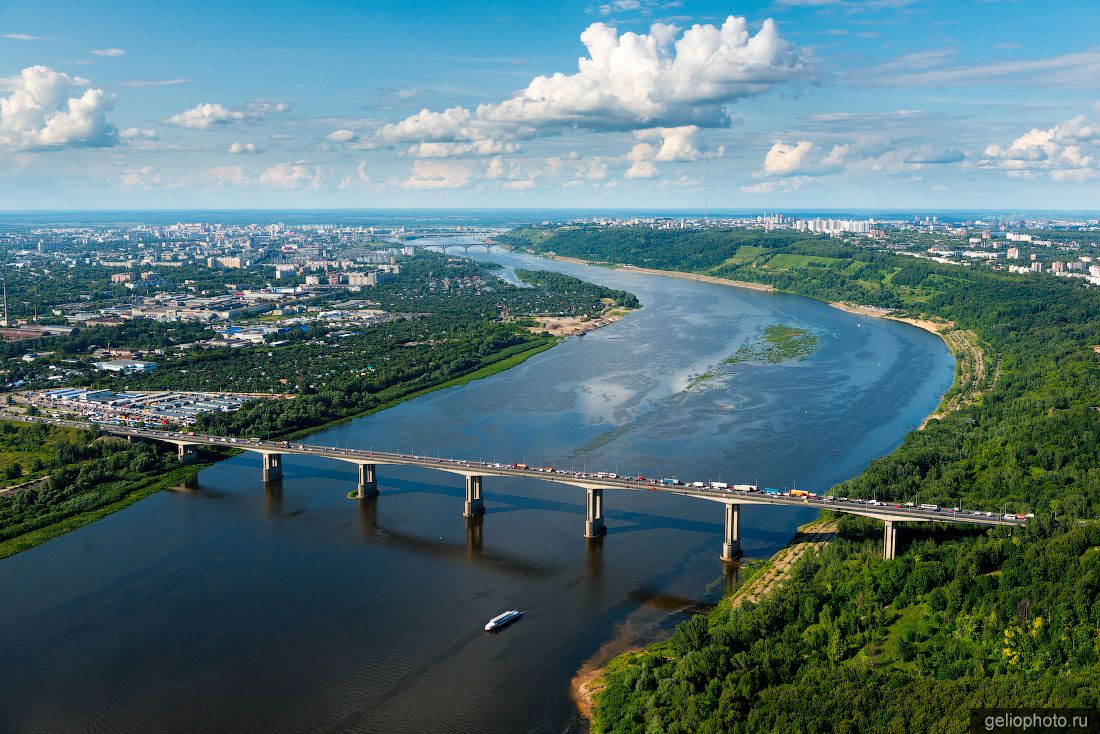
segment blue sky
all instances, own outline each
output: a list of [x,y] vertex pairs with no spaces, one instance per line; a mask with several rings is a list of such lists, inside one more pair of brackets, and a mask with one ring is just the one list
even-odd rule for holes
[[1100,196],[1100,5],[1094,2],[871,0],[781,0],[734,3],[652,0],[456,4],[431,2],[101,3],[15,0],[0,7],[0,208],[355,207],[703,207],[840,207],[1096,209]]

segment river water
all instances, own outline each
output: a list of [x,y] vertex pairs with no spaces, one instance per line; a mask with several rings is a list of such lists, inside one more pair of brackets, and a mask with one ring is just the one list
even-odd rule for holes
[[[256,455],[242,455],[202,471],[197,488],[163,493],[0,564],[0,731],[169,731],[562,732],[578,727],[568,690],[572,675],[623,623],[656,623],[682,607],[716,600],[728,575],[719,560],[723,513],[720,504],[650,493],[606,492],[607,538],[583,540],[584,491],[531,480],[487,478],[485,518],[469,523],[462,518],[462,478],[410,468],[379,467],[381,496],[364,504],[345,498],[355,484],[354,466],[307,457],[287,457],[283,482],[264,488]],[[822,489],[857,472],[872,458],[891,451],[935,406],[953,378],[953,360],[939,338],[907,325],[848,314],[808,299],[493,252],[476,256],[512,266],[551,268],[636,293],[646,306],[612,326],[575,338],[491,378],[424,396],[381,413],[315,434],[308,442],[679,477]],[[728,367],[725,374],[687,389],[689,381],[754,339],[772,322],[812,330],[820,347],[806,362]],[[743,546],[748,557],[770,556],[813,511],[747,506],[742,512]],[[481,632],[486,619],[509,607],[527,611],[523,619],[498,635]]]

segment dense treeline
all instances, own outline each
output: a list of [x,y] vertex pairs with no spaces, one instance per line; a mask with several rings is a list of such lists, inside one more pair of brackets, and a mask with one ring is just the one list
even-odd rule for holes
[[[129,375],[125,384],[132,389],[177,388],[183,380],[193,389],[241,392],[285,392],[296,396],[290,400],[252,402],[237,413],[204,416],[197,427],[205,431],[267,437],[282,435],[377,409],[402,397],[552,344],[550,337],[527,333],[520,324],[500,321],[502,308],[514,314],[582,314],[602,311],[604,298],[619,304],[637,304],[633,295],[565,276],[530,273],[540,287],[518,288],[490,275],[488,269],[473,261],[428,255],[412,259],[400,279],[371,292],[371,299],[387,310],[406,313],[410,316],[353,331],[318,326],[306,329],[296,328],[279,336],[280,345],[234,350],[200,350],[187,352],[152,373]],[[476,277],[483,281],[478,287],[441,292],[444,277],[453,283]]]
[[[534,278],[527,283],[540,287],[529,288],[517,287],[497,277],[495,266],[469,259],[424,252],[404,262],[401,277],[371,290],[368,296],[386,311],[419,313],[430,312],[455,317],[468,318],[475,315],[485,318],[497,318],[504,307],[513,315],[573,316],[600,312],[605,299],[630,307],[638,305],[633,295],[565,275],[543,271],[522,271]],[[456,287],[454,283],[477,280],[477,287]],[[441,291],[443,278],[452,282],[451,290]]]
[[1100,529],[1094,520],[1100,508],[1100,354],[1100,293],[1064,279],[1007,275],[849,247],[840,242],[794,234],[709,231],[682,233],[632,228],[560,230],[512,236],[537,250],[606,261],[690,271],[762,283],[829,301],[848,301],[943,318],[978,335],[988,375],[959,409],[910,434],[896,452],[875,461],[859,476],[832,489],[840,494],[1036,512],[1026,530],[977,532],[905,527],[902,532],[903,553],[893,561],[881,560],[881,527],[869,520],[841,519],[841,538],[819,556],[801,560],[788,583],[758,605],[725,606],[681,624],[671,640],[612,663],[596,705],[596,729],[615,732],[858,731],[966,731],[971,706],[1097,706],[1100,702]]
[[952,540],[942,531],[916,541],[895,561],[882,561],[880,527],[866,519],[844,519],[839,538],[818,556],[803,556],[787,582],[758,604],[748,603],[734,610],[726,604],[680,625],[670,640],[612,664],[596,708],[596,729],[605,732],[658,732],[700,734],[707,732],[966,732],[970,708],[984,706],[1100,706],[1100,573],[1100,528],[1036,523],[1023,532],[993,531],[986,536]]
[[550,271],[535,271],[524,269],[516,269],[516,275],[524,282],[544,291],[559,294],[562,299],[576,299],[594,296],[598,301],[589,305],[593,312],[599,312],[603,300],[610,301],[614,305],[626,308],[638,308],[640,303],[635,295],[625,291],[592,284],[574,277]]
[[[0,421],[0,443],[18,450],[31,451],[36,447],[48,446],[50,450],[40,465],[27,468],[37,475],[44,471],[49,477],[42,487],[0,496],[0,543],[62,521],[67,518],[106,506],[123,498],[139,484],[179,466],[174,455],[158,454],[154,446],[147,444],[126,445],[116,440],[96,439],[96,432],[77,432],[40,424],[22,424]],[[6,549],[0,545],[0,557]]]

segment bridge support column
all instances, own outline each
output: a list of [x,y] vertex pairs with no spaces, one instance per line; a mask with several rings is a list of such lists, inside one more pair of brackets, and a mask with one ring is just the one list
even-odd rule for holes
[[358,499],[364,499],[377,496],[378,494],[376,475],[376,466],[373,464],[358,464]]
[[884,536],[884,558],[887,560],[895,559],[896,554],[897,528],[894,520],[884,520],[885,527]]
[[466,536],[466,545],[468,554],[475,555],[481,551],[483,547],[483,533],[484,515],[475,515],[465,518]]
[[283,475],[282,466],[282,455],[275,453],[266,453],[262,455],[263,457],[263,481],[267,482],[281,479]]
[[189,444],[178,444],[178,455],[179,463],[185,465],[193,463],[197,460],[197,450],[195,445]]
[[733,561],[742,555],[739,526],[740,522],[740,504],[725,504],[725,524],[721,560],[726,561]]
[[604,521],[602,497],[603,489],[587,489],[587,511],[584,534],[585,538],[594,538],[602,536],[607,533]]
[[464,517],[472,517],[484,514],[484,508],[482,494],[482,476],[466,476],[466,496],[463,514]]

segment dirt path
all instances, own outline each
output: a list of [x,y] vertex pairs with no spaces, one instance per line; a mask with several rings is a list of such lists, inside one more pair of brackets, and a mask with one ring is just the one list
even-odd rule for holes
[[725,603],[735,607],[747,601],[757,603],[784,582],[794,564],[807,553],[818,551],[835,536],[838,524],[834,521],[817,521],[803,527],[782,550],[774,556],[763,573],[742,586]]
[[973,331],[956,329],[942,332],[941,336],[955,355],[959,369],[955,383],[944,400],[934,413],[925,418],[918,430],[922,430],[927,424],[929,420],[942,418],[948,414],[976,401],[980,396],[987,377],[987,368],[984,357],[984,353],[979,344],[977,335]]

